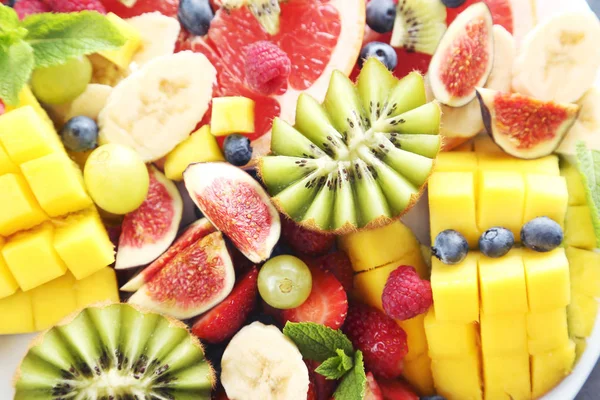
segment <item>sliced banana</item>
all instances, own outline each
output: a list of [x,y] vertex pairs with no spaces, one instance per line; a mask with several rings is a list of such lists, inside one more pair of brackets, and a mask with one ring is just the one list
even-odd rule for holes
[[70,107],[65,116],[65,122],[76,116],[85,116],[95,120],[97,120],[100,113],[106,104],[109,97],[113,89],[111,86],[99,84],[88,84],[86,90],[72,102]]
[[577,119],[557,149],[557,153],[571,156],[576,154],[576,144],[579,140],[584,141],[588,148],[596,150],[600,150],[600,88],[596,86],[589,89],[586,93],[577,103],[580,107],[580,111]]
[[495,90],[507,92],[510,91],[511,85],[513,63],[516,56],[516,47],[514,37],[505,28],[500,25],[493,25],[494,45],[494,64],[492,70],[484,87]]
[[512,86],[514,91],[546,101],[571,102],[578,101],[592,85],[600,65],[600,47],[597,43],[600,33],[600,23],[595,15],[590,12],[576,12],[574,13],[565,13],[551,17],[537,26],[525,37],[514,64]]
[[231,340],[223,354],[221,362],[221,382],[229,399],[234,400],[306,400],[309,384],[308,370],[298,349],[292,341],[288,338],[275,326],[254,322],[240,330]]
[[175,49],[175,45],[180,32],[180,25],[177,19],[165,16],[159,12],[146,13],[129,19],[126,21],[137,29],[141,37],[141,45],[131,61],[139,67],[145,64],[149,61],[155,58],[173,53]]
[[207,110],[212,97],[213,86],[216,82],[216,71],[208,59],[202,54],[187,51],[163,56],[152,60],[123,80],[114,88],[99,116],[100,143],[116,143],[130,147],[136,150],[145,162],[155,161],[166,155],[178,144],[187,138]]

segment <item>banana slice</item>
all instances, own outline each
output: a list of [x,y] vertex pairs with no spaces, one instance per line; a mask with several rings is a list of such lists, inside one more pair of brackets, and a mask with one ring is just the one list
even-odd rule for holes
[[216,71],[208,59],[202,54],[186,51],[180,53],[162,56],[152,60],[123,80],[114,88],[98,118],[101,143],[117,143],[135,149],[145,162],[155,161],[166,155],[178,144],[187,138],[207,110],[212,97],[213,86],[216,82]]
[[88,84],[86,90],[72,102],[70,107],[65,116],[65,122],[76,116],[85,116],[95,120],[97,120],[100,113],[106,104],[109,97],[113,89],[111,86],[99,84]]
[[139,31],[142,43],[140,47],[131,61],[139,67],[145,64],[149,61],[155,58],[166,55],[173,54],[175,49],[175,45],[180,32],[180,25],[177,19],[165,16],[159,12],[146,13],[129,19],[126,21]]
[[576,148],[575,146],[578,141],[584,141],[588,148],[598,150],[600,150],[600,88],[596,86],[589,89],[586,93],[577,103],[580,107],[580,111],[577,119],[557,149],[557,153],[570,156],[576,155]]
[[309,384],[308,370],[299,351],[293,342],[288,338],[275,326],[254,322],[240,330],[231,340],[223,354],[221,362],[221,381],[228,397],[233,400],[306,400]]
[[600,64],[600,48],[597,44],[597,40],[600,36],[600,23],[595,15],[590,12],[576,12],[555,15],[536,27],[525,37],[514,65],[512,87],[514,91],[546,101],[565,102],[574,102],[580,99],[593,83]]

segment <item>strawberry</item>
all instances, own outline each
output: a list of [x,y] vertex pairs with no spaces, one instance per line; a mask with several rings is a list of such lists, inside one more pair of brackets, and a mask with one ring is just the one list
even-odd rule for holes
[[343,324],[347,314],[348,306],[347,295],[343,287],[333,274],[316,268],[311,269],[312,277],[312,289],[310,294],[306,301],[298,307],[281,311],[281,316],[284,322],[290,321],[295,322],[312,322],[325,325],[333,329],[339,329]]
[[335,242],[335,235],[321,233],[308,230],[295,223],[293,220],[282,216],[281,221],[281,234],[286,243],[295,251],[302,254],[313,256],[318,256],[326,254],[333,246]]
[[383,400],[419,400],[419,396],[415,394],[409,385],[405,382],[401,380],[379,380],[378,383],[380,388],[383,395]]
[[257,281],[258,271],[255,266],[238,282],[231,292],[222,302],[200,317],[195,322],[192,327],[192,332],[201,339],[209,343],[218,343],[226,340],[232,337],[241,327],[255,306],[257,294]]
[[363,352],[365,367],[379,377],[386,378],[397,378],[402,372],[403,360],[408,351],[406,334],[393,319],[377,309],[360,303],[351,303],[345,325],[343,330],[355,347]]
[[384,398],[381,390],[376,380],[371,372],[367,372],[366,375],[367,383],[365,393],[363,400],[383,400]]
[[319,400],[326,400],[330,398],[337,387],[338,381],[334,380],[329,380],[314,371],[321,363],[315,361],[309,360],[304,360],[307,366],[309,371],[310,384],[309,391],[309,395],[308,399]]
[[353,289],[353,284],[354,273],[352,265],[346,253],[341,251],[337,251],[321,257],[314,262],[322,269],[331,272],[340,282],[346,291],[349,292]]

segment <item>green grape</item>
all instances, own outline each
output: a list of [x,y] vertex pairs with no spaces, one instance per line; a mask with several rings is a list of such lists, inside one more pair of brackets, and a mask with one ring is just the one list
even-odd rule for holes
[[304,262],[294,256],[286,255],[281,255],[268,260],[262,267],[258,276],[258,286],[259,292],[263,300],[271,306],[280,309],[288,309],[297,307],[304,303],[309,296],[312,288],[312,276],[310,270]]
[[34,70],[31,79],[31,86],[34,93],[39,100],[48,104],[62,104],[70,102],[84,92],[92,76],[92,67],[91,63],[87,57],[83,57],[71,58],[62,64],[49,67],[40,67]]
[[84,180],[90,196],[99,207],[113,214],[125,214],[138,208],[146,197],[149,187],[149,175],[146,165],[135,151],[127,147],[116,144],[105,144],[94,150],[87,159],[84,169]]

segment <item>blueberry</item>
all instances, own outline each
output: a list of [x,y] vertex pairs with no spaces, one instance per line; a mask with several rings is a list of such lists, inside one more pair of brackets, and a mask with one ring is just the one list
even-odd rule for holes
[[366,24],[374,31],[380,33],[385,33],[393,31],[394,22],[396,17],[396,5],[393,0],[372,0],[367,4],[366,11]]
[[469,249],[467,241],[462,234],[454,230],[445,230],[440,232],[435,239],[432,249],[433,256],[435,256],[445,264],[451,264],[449,265],[460,263],[467,255]]
[[242,166],[246,164],[251,160],[252,154],[252,149],[250,141],[247,137],[239,134],[231,134],[225,138],[223,146],[224,154],[225,157],[228,162],[236,166]]
[[502,227],[493,227],[484,232],[479,239],[479,248],[481,252],[488,257],[493,258],[498,258],[503,256],[508,253],[514,244],[515,240],[514,235],[510,230]]
[[442,396],[438,395],[433,395],[435,396],[430,396],[420,397],[420,400],[445,400],[447,399]]
[[388,69],[392,71],[396,68],[397,64],[397,55],[395,51],[389,44],[381,42],[370,42],[363,47],[360,53],[360,57],[358,61],[361,68],[365,60],[370,57],[375,57],[381,61],[386,67]]
[[442,3],[448,8],[455,8],[459,7],[465,3],[467,1],[465,0],[442,0]]
[[60,133],[62,141],[67,149],[76,152],[91,150],[97,147],[98,143],[98,126],[94,120],[85,116],[76,116],[67,121]]
[[553,250],[561,244],[563,240],[563,231],[559,224],[553,220],[547,217],[538,217],[528,222],[522,227],[520,235],[522,244],[530,249],[540,252],[547,252]]
[[285,243],[281,240],[275,245],[269,258],[272,258],[281,255],[294,255],[292,249]]
[[178,12],[178,18],[184,28],[194,35],[203,36],[207,34],[212,20],[215,14],[210,5],[209,0],[180,0]]
[[194,209],[194,213],[197,219],[200,219],[204,217],[203,213],[202,212],[199,208],[195,206]]

